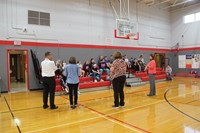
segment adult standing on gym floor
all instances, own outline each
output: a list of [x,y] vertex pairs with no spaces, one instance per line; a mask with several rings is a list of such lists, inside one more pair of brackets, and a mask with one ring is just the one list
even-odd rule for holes
[[156,68],[156,63],[154,59],[154,55],[152,53],[149,58],[150,58],[150,61],[147,65],[145,69],[146,70],[148,70],[149,79],[150,85],[150,93],[146,96],[155,96],[156,94],[156,87],[155,82]]
[[52,54],[50,52],[46,52],[45,55],[45,60],[41,62],[42,73],[44,89],[43,90],[43,108],[46,109],[49,107],[48,104],[48,94],[50,91],[50,109],[56,109],[59,107],[54,104],[55,94],[55,87],[56,85],[55,80],[55,76],[54,78],[56,69],[55,63],[56,62],[52,61]]
[[67,79],[66,81],[69,88],[69,92],[70,106],[71,109],[75,109],[77,107],[78,101],[78,94],[79,78],[80,74],[81,76],[80,71],[80,69],[76,63],[76,58],[74,57],[70,57],[69,62],[68,66],[67,64],[64,70],[64,75],[65,75]]
[[[116,52],[114,55],[115,60],[112,65],[110,69],[111,73],[110,77],[111,77],[113,85],[114,95],[114,106],[111,107],[115,108],[124,107],[125,104],[124,99],[124,86],[126,78],[126,69],[127,67],[125,62],[122,58],[122,54],[120,52]],[[120,96],[120,100],[119,102],[119,98]]]

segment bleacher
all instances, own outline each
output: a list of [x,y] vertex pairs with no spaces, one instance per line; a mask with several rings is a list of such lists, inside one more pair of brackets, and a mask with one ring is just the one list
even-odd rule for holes
[[[93,77],[80,77],[79,80],[80,80],[79,87],[80,90],[87,89],[102,87],[106,87],[110,86],[110,81],[106,81],[106,73],[103,73],[102,79],[105,81],[101,82],[93,82]],[[143,84],[147,83],[145,82],[150,80],[149,79],[147,72],[138,72],[136,73],[131,73],[130,76],[129,74],[130,78],[127,78],[127,84],[133,84],[131,85],[129,86],[135,85]],[[157,68],[157,72],[155,78],[157,80],[165,80],[166,78],[165,70],[164,72],[162,69],[163,68]],[[58,78],[56,78],[56,91],[62,91],[62,88],[60,84],[60,79]],[[128,77],[128,73],[127,76]]]
[[[80,82],[79,85],[79,89],[86,89],[93,88],[102,87],[106,87],[110,86],[110,81],[106,81],[106,73],[103,73],[102,78],[104,81],[102,82],[93,82],[94,78],[93,80],[93,77],[81,77],[79,78]],[[62,91],[62,88],[60,84],[60,78],[58,77],[56,77],[56,91]]]
[[[157,80],[163,79],[166,79],[166,76],[165,71],[162,70],[162,68],[157,68],[156,72],[157,70],[155,78]],[[140,73],[135,73],[135,76],[140,78],[142,82],[143,81],[148,81],[149,79],[147,72],[138,72]]]

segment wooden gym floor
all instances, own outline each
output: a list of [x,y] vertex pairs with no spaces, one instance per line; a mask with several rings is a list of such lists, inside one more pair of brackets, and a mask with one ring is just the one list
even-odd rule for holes
[[114,109],[110,107],[113,105],[113,90],[107,90],[83,93],[79,97],[79,107],[75,110],[70,110],[68,98],[67,96],[56,96],[55,103],[59,106],[59,110],[49,110],[51,109],[44,110],[42,107],[42,92],[38,91],[7,94],[2,94],[0,101],[0,133],[16,133],[20,132],[25,133],[137,133],[141,132],[148,133],[200,133],[200,79],[190,78],[175,78],[171,83],[171,81],[161,82],[157,83],[157,96],[153,97],[147,97],[149,85],[146,85],[129,88],[125,88],[126,98],[126,107],[122,109]]

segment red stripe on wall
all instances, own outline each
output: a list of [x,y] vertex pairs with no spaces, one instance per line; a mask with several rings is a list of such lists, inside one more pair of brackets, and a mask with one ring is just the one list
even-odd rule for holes
[[14,43],[14,41],[1,40],[0,41],[0,45],[13,45]]
[[[70,48],[84,48],[101,49],[111,49],[128,50],[138,50],[153,51],[157,51],[170,52],[171,50],[172,49],[158,48],[150,48],[134,47],[118,46],[114,46],[102,45],[98,45],[82,44],[72,44],[56,43],[51,43],[35,42],[23,42],[22,41],[21,46],[28,46],[45,47],[53,47]],[[13,45],[14,47],[14,41],[8,41],[0,40],[0,45]],[[18,47],[20,47],[19,45]]]
[[[150,51],[154,51],[171,52],[177,52],[177,51],[176,49],[159,48],[151,48],[139,47],[135,47],[119,46],[115,46],[103,45],[99,45],[83,44],[74,44],[68,43],[70,44],[58,43],[51,43],[35,42],[23,42],[22,41],[21,46],[28,46],[45,47],[53,47],[70,48],[84,48],[101,49],[111,49],[128,50],[139,50]],[[200,50],[200,47],[191,47],[189,48],[180,48],[178,51],[191,51],[196,50]],[[0,45],[14,45],[14,41],[6,40],[0,40]]]

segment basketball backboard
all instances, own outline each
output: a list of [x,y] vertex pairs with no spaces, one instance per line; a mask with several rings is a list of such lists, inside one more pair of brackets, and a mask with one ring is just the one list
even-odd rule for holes
[[115,38],[127,39],[138,40],[139,40],[139,37],[138,26],[136,22],[134,22],[124,19],[116,19],[116,28],[114,32],[115,36]]

